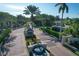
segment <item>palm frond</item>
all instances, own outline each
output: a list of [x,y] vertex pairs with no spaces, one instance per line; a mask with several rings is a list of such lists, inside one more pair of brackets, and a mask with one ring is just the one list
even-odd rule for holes
[[67,5],[65,6],[66,10],[66,13],[70,12],[69,11],[69,9]]
[[24,10],[24,14],[30,14],[29,10]]
[[59,14],[62,10],[62,7],[59,7]]
[[31,5],[27,6],[27,7],[31,13],[35,13],[38,9],[38,7]]
[[55,7],[59,5],[60,5],[60,3],[56,3],[58,4],[55,4]]

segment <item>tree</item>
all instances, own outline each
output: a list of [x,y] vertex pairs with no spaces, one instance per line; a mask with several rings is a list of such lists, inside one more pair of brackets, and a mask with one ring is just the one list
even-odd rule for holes
[[14,25],[16,21],[16,17],[12,15],[8,14],[10,13],[4,12],[0,12],[0,29],[2,29],[9,28],[13,26],[13,23]]
[[25,15],[29,15],[30,13],[31,17],[31,21],[34,21],[34,15],[36,15],[40,13],[39,8],[35,6],[31,5],[29,5],[29,7],[28,5],[26,9],[25,7],[24,13]]
[[39,26],[39,24],[40,23],[41,26],[52,26],[54,22],[55,18],[54,16],[46,14],[42,14],[35,16],[35,21],[39,21],[39,22],[38,24],[37,22],[36,22]]
[[[61,23],[60,33],[62,32],[62,22],[64,13],[66,10],[66,13],[68,13],[68,9],[69,9],[66,3],[58,3],[54,6],[57,7],[55,6],[59,6],[59,14],[61,11],[62,16]],[[60,40],[62,36],[60,34],[60,36]]]
[[19,27],[23,26],[26,22],[25,23],[26,17],[21,15],[17,15],[17,24]]
[[72,35],[75,37],[79,37],[79,18],[76,18],[72,21],[74,21],[73,24],[71,24],[73,32]]

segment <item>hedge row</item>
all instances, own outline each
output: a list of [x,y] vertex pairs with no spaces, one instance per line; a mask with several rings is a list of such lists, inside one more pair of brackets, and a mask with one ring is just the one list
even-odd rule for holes
[[8,37],[11,32],[11,29],[5,29],[5,31],[4,29],[0,35],[0,43],[2,43],[6,37]]
[[47,33],[56,37],[59,38],[59,32],[57,32],[51,29],[47,28],[41,28],[44,32],[48,32]]

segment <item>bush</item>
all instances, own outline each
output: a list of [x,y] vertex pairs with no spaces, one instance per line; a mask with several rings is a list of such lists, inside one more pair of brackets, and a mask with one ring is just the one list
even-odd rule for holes
[[75,53],[75,54],[79,56],[79,51],[77,51],[73,53]]
[[47,33],[56,37],[59,38],[59,32],[57,32],[51,29],[45,28],[41,28],[44,32],[48,32]]
[[11,32],[11,29],[6,29],[3,31],[2,32],[0,35],[0,43],[2,43],[6,37],[8,37]]

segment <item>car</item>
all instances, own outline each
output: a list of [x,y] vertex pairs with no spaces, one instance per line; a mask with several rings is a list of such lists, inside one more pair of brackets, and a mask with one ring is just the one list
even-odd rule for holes
[[28,47],[29,49],[28,48],[30,55],[31,56],[49,56],[50,55],[48,51],[46,50],[46,46],[42,44],[36,44]]
[[32,28],[28,28],[28,29],[24,31],[25,36],[26,38],[29,37],[33,37],[34,36],[34,32]]

